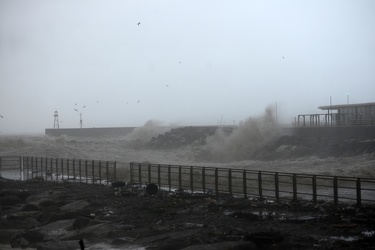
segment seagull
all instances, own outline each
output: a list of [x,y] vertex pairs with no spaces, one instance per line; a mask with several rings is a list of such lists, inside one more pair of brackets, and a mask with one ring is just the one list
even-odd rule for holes
[[166,86],[167,87],[169,87],[168,83]]
[[284,57],[281,58],[284,59]]
[[75,108],[74,110],[78,112],[77,108],[76,110]]
[[1,118],[4,118],[2,117],[4,116],[0,115]]
[[77,106],[77,103],[75,103],[73,104]]
[[180,64],[181,64],[180,60],[179,63]]
[[83,106],[83,108],[87,107],[85,106],[87,105]]
[[141,101],[139,100],[136,102],[139,103]]
[[137,23],[138,27],[141,23],[139,22]]

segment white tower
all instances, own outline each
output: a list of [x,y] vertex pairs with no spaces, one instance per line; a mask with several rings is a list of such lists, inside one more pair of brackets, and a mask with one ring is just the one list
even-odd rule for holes
[[58,114],[57,109],[54,113],[54,127],[52,128],[56,129],[59,129],[59,125]]

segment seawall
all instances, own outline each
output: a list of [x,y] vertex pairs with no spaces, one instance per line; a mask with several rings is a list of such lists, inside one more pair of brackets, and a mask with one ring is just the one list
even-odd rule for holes
[[75,128],[53,129],[45,129],[45,135],[52,136],[57,136],[57,137],[62,135],[78,137],[109,137],[126,136],[126,135],[131,133],[136,127],[103,127],[101,128]]

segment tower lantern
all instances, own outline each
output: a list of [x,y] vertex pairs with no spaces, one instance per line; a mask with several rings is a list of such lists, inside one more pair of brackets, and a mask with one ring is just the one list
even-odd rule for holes
[[56,129],[59,129],[59,125],[58,114],[57,109],[54,113],[54,127],[52,128]]

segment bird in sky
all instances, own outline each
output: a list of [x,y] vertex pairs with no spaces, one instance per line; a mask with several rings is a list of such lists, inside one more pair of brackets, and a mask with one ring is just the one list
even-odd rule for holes
[[169,87],[168,83],[166,86],[167,87]]
[[4,116],[0,115],[1,118],[4,118],[2,117]]
[[181,64],[181,61],[179,61],[179,64]]
[[137,23],[138,27],[141,23],[139,22]]
[[75,108],[74,110],[78,112],[77,108],[76,110]]
[[139,100],[136,102],[139,103],[141,101]]
[[77,103],[74,104],[77,105]]
[[87,105],[83,106],[83,108],[87,107],[85,106]]

